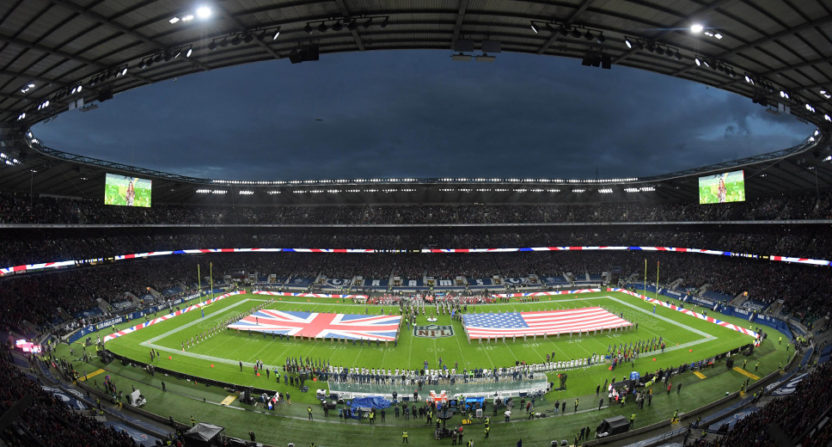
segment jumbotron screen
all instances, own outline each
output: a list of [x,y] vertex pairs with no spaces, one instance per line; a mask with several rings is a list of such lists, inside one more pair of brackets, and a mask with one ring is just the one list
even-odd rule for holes
[[699,204],[707,204],[737,202],[745,201],[744,171],[740,170],[713,175],[709,176],[699,177]]
[[148,179],[144,179],[135,177],[128,177],[115,174],[107,173],[105,180],[105,193],[104,204],[109,205],[143,207],[151,207],[151,195],[152,181]]

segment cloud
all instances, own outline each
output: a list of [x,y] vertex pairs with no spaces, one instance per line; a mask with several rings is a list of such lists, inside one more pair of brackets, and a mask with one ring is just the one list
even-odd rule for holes
[[609,71],[583,67],[571,59],[501,53],[494,64],[451,63],[444,51],[403,51],[325,55],[319,62],[292,65],[280,60],[209,71],[124,92],[90,113],[65,113],[52,123],[38,126],[34,132],[51,147],[99,158],[200,177],[254,179],[327,178],[392,176],[433,177],[454,176],[593,177],[597,169],[602,177],[654,175],[780,149],[800,142],[812,128],[790,117],[770,114],[747,99],[688,81],[617,66]]

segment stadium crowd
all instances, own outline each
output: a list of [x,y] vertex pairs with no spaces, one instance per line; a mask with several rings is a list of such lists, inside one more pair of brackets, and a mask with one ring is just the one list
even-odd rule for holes
[[[18,415],[0,434],[3,443],[9,447],[52,446],[81,447],[134,447],[136,444],[131,437],[97,421],[86,411],[73,411],[58,398],[42,389],[41,385],[15,365],[10,350],[5,346],[0,349],[3,353],[0,362],[0,411],[5,416]],[[31,395],[31,404],[7,413],[18,402]]]
[[[478,255],[454,254],[433,255],[417,254],[378,254],[368,255],[293,253],[267,254],[219,254],[196,256],[175,256],[157,259],[123,261],[37,274],[15,275],[0,279],[0,324],[7,328],[28,329],[64,327],[74,316],[103,302],[110,305],[127,300],[127,293],[140,297],[148,293],[148,287],[160,292],[173,286],[184,293],[197,287],[196,263],[202,266],[202,286],[208,285],[208,262],[213,263],[214,283],[218,284],[231,278],[243,279],[252,273],[262,280],[272,273],[281,281],[291,278],[306,278],[308,291],[315,291],[312,281],[322,274],[330,278],[343,278],[347,284],[359,274],[366,281],[397,276],[407,279],[420,279],[426,276],[453,279],[460,275],[469,278],[491,278],[496,275],[520,279],[525,283],[507,290],[547,288],[541,281],[547,277],[564,278],[564,273],[572,273],[575,279],[607,272],[613,286],[644,281],[644,260],[649,266],[647,281],[655,281],[656,264],[660,262],[660,280],[663,285],[674,283],[676,289],[696,295],[708,289],[732,297],[748,292],[748,297],[766,305],[783,299],[782,312],[807,322],[829,315],[831,306],[825,292],[832,287],[832,277],[826,268],[742,258],[679,253],[607,252],[523,252]],[[506,292],[506,285],[487,291],[473,289],[457,293],[476,296],[493,292]],[[367,292],[362,286],[346,286],[342,292]],[[98,317],[102,319],[112,316],[105,313]]]
[[[766,405],[737,422],[723,438],[714,440],[700,440],[691,445],[698,447],[718,447],[722,446],[741,447],[768,447],[782,444],[782,438],[787,442],[793,441],[805,447],[826,446],[832,439],[832,433],[827,427],[809,437],[810,432],[830,408],[832,400],[832,389],[829,378],[832,371],[832,364],[827,363],[812,372],[797,385],[795,392],[785,397],[771,400]],[[777,438],[781,438],[781,442],[776,442]]]
[[754,199],[745,202],[707,206],[691,203],[655,203],[643,201],[624,201],[568,204],[490,205],[420,205],[288,206],[284,205],[264,206],[220,206],[207,204],[203,206],[190,206],[154,204],[152,208],[140,208],[105,206],[101,201],[48,197],[31,197],[27,195],[0,193],[0,223],[123,224],[417,224],[486,223],[617,222],[649,222],[755,220],[832,219],[832,191],[818,194],[784,195]]
[[0,254],[0,265],[7,266],[64,260],[99,258],[139,252],[201,248],[289,247],[294,248],[366,248],[386,250],[419,250],[425,248],[471,248],[569,246],[666,246],[710,249],[746,253],[828,259],[832,249],[832,239],[826,225],[709,225],[688,226],[662,225],[649,227],[632,225],[613,226],[545,227],[538,226],[478,228],[286,228],[276,229],[254,228],[197,229],[131,228],[107,229],[19,229],[7,230],[0,234],[0,243],[5,248]]

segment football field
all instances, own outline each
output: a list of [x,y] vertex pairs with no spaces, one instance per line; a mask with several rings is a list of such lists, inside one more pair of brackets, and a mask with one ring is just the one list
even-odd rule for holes
[[[613,415],[638,413],[638,426],[665,420],[676,410],[687,412],[719,399],[741,388],[750,378],[752,384],[786,363],[793,353],[777,342],[781,334],[768,329],[769,337],[750,357],[739,355],[739,368],[725,368],[725,359],[704,370],[673,375],[674,393],[662,392],[661,384],[651,405],[635,411],[633,404],[598,407],[597,387],[610,380],[628,376],[631,371],[645,373],[700,361],[753,342],[753,337],[661,306],[655,306],[627,293],[605,292],[543,297],[533,302],[510,302],[469,306],[467,313],[535,312],[599,307],[631,323],[633,328],[580,336],[529,337],[514,340],[468,341],[461,323],[444,314],[436,315],[433,306],[417,317],[416,326],[434,325],[450,327],[420,333],[437,337],[416,336],[414,327],[402,326],[397,343],[356,343],[330,340],[294,339],[243,333],[223,328],[259,308],[294,312],[322,312],[359,315],[398,315],[398,307],[356,304],[338,299],[314,298],[275,298],[251,294],[231,295],[204,307],[204,318],[199,308],[162,321],[163,313],[149,316],[157,322],[134,332],[125,330],[145,321],[127,322],[101,332],[101,336],[119,332],[126,334],[106,342],[107,349],[142,363],[149,363],[151,347],[161,354],[151,362],[157,367],[217,381],[290,393],[292,405],[281,404],[277,411],[267,411],[256,405],[242,404],[233,390],[201,381],[157,373],[152,375],[136,365],[81,359],[83,348],[80,343],[59,346],[58,354],[75,365],[85,382],[97,390],[106,376],[121,389],[139,388],[148,400],[146,410],[187,424],[190,417],[224,426],[228,434],[244,438],[254,429],[259,440],[280,446],[290,442],[327,446],[344,445],[344,440],[370,436],[381,445],[400,445],[402,430],[411,433],[410,445],[434,446],[440,443],[433,440],[431,427],[422,420],[390,417],[373,425],[338,418],[337,414],[323,415],[314,391],[326,385],[307,381],[310,391],[305,393],[272,377],[254,375],[253,364],[258,359],[271,368],[283,365],[287,357],[303,357],[339,366],[392,369],[422,369],[426,360],[435,369],[440,357],[451,368],[485,368],[511,366],[517,361],[543,364],[547,353],[558,361],[584,359],[593,353],[604,355],[610,347],[663,337],[665,352],[648,353],[611,371],[608,363],[568,370],[568,388],[549,392],[535,404],[548,416],[539,421],[520,418],[509,423],[493,418],[494,431],[488,441],[500,445],[513,445],[521,438],[530,445],[548,445],[554,437],[571,439],[579,429]],[[183,351],[183,341],[214,329],[213,335]],[[747,328],[749,322],[716,314],[715,318]],[[552,403],[569,404],[568,413],[552,413]],[[473,425],[478,444],[483,441],[481,424]],[[314,424],[307,421],[307,405],[314,411]],[[549,371],[548,380],[557,384],[557,371]],[[450,423],[462,423],[458,415]],[[196,305],[196,300],[181,307]]]
[[[753,342],[753,337],[662,307],[622,293],[602,292],[576,295],[558,295],[531,302],[514,302],[469,306],[467,313],[540,311],[600,307],[634,324],[632,328],[586,335],[566,335],[498,340],[469,341],[461,323],[444,314],[437,314],[433,306],[427,306],[425,314],[417,317],[416,326],[433,324],[450,327],[452,335],[435,338],[416,336],[413,328],[403,324],[397,343],[297,339],[225,329],[226,324],[252,312],[258,306],[277,310],[377,315],[399,313],[399,307],[355,304],[336,299],[318,298],[291,298],[273,299],[261,295],[245,294],[228,297],[205,307],[204,314],[195,310],[109,341],[105,345],[112,352],[146,363],[150,362],[150,348],[163,354],[151,363],[159,367],[214,380],[282,391],[283,385],[254,374],[253,363],[260,360],[270,369],[283,366],[287,358],[307,358],[327,362],[333,366],[396,369],[422,369],[426,360],[430,368],[439,368],[439,358],[450,367],[473,369],[515,366],[515,362],[542,363],[553,354],[555,361],[586,359],[594,354],[604,355],[620,346],[662,339],[667,349],[644,355],[623,371],[637,370],[643,373],[660,368],[698,361]],[[580,369],[583,374],[571,374],[570,386],[582,391],[593,388],[600,377],[609,376],[608,363]],[[204,334],[212,334],[188,347],[190,340]],[[435,317],[438,321],[428,322],[428,317]]]

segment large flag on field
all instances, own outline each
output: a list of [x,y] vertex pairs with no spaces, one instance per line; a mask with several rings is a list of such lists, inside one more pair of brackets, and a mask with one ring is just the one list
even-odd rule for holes
[[548,335],[583,332],[631,326],[631,323],[599,307],[591,307],[575,309],[550,311],[468,314],[463,314],[463,324],[469,339],[480,339],[497,338],[517,336]]
[[297,311],[284,311],[269,309],[265,309],[256,312],[228,326],[228,328],[262,333],[277,334],[299,337],[324,338],[338,338],[360,340],[394,341],[397,337],[401,317],[392,315],[366,315],[323,313],[316,313]]

